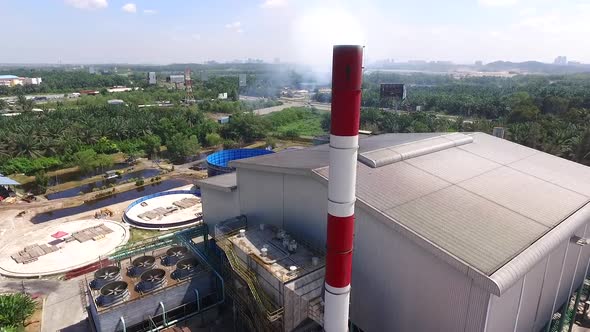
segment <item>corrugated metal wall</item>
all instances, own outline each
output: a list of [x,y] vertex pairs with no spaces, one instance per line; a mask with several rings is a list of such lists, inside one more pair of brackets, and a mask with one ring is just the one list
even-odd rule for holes
[[351,307],[351,318],[356,325],[366,331],[478,331],[482,330],[488,303],[488,295],[472,286],[472,281],[460,272],[411,242],[392,229],[361,210],[357,209],[356,219],[353,264]]
[[513,286],[505,293],[500,297],[493,295],[491,296],[488,321],[486,332],[508,332],[514,330],[519,305],[519,301],[523,284],[523,280],[520,280],[517,284]]
[[[491,302],[486,331],[510,331],[537,332],[545,326],[552,316],[580,285],[586,272],[590,250],[590,246],[581,247],[568,240],[555,249],[548,257],[541,261],[531,270],[526,274],[524,278],[500,298],[494,296]],[[575,235],[582,237],[590,236],[587,228],[582,227],[576,230]],[[515,325],[516,315],[518,313],[518,321]],[[511,323],[513,328],[508,328]]]

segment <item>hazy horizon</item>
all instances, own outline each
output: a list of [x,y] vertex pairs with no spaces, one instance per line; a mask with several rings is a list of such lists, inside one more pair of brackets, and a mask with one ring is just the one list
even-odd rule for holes
[[341,43],[366,45],[365,56],[370,62],[389,58],[401,63],[410,60],[452,61],[457,64],[471,64],[478,59],[486,63],[496,61],[536,61],[551,63],[556,56],[563,55],[574,61],[590,63],[590,44],[584,42],[590,26],[584,22],[590,15],[590,2],[582,0],[568,0],[555,3],[549,0],[461,0],[451,3],[432,0],[404,1],[368,0],[361,3],[349,0],[316,2],[309,0],[224,0],[200,3],[175,0],[63,0],[37,1],[29,0],[0,2],[5,28],[0,64],[102,64],[163,65],[177,63],[202,63],[209,60],[225,62],[237,59],[257,58],[272,63],[276,57],[283,62],[316,65],[325,65],[331,61],[331,45]]

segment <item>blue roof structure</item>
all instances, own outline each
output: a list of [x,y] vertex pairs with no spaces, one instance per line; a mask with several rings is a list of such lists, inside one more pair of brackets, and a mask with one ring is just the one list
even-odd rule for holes
[[7,177],[5,177],[0,174],[0,185],[21,185],[18,182],[11,179]]
[[19,78],[18,76],[10,75],[0,75],[0,79],[15,79]]

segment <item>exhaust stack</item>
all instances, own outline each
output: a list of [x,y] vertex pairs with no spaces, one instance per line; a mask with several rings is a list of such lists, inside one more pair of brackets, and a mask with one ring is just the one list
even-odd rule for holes
[[360,116],[362,73],[362,58],[363,50],[362,46],[352,45],[338,45],[333,48],[331,128],[330,137],[328,199],[327,240],[327,250],[325,284],[324,330],[328,332],[347,332],[348,326],[350,287],[353,245],[355,192],[358,143],[358,136]]

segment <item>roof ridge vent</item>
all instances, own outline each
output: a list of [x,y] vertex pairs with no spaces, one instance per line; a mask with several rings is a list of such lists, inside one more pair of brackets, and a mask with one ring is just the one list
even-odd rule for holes
[[358,160],[370,167],[376,168],[409,159],[451,148],[471,143],[473,142],[473,137],[459,133],[452,133],[439,136],[388,147],[366,152],[359,154]]

